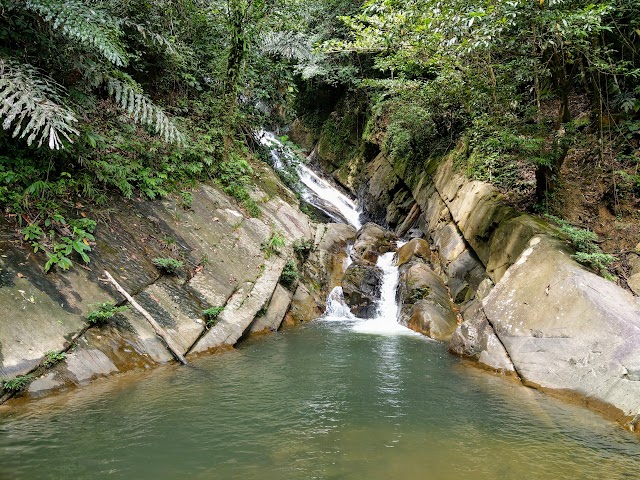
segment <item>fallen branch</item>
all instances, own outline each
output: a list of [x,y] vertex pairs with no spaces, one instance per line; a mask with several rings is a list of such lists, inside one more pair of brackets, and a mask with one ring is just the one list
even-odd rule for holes
[[106,280],[114,285],[117,291],[120,292],[135,309],[142,314],[149,323],[155,332],[164,342],[175,358],[183,364],[186,365],[187,361],[183,355],[182,355],[172,339],[164,330],[144,308],[114,279],[109,272],[105,270]]

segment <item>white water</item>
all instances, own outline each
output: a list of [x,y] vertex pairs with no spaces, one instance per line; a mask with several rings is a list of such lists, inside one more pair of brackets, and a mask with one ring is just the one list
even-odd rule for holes
[[[399,279],[398,267],[394,263],[395,252],[389,252],[380,256],[376,264],[383,272],[380,297],[375,318],[371,319],[362,319],[355,317],[345,303],[342,288],[338,286],[331,291],[326,300],[327,309],[321,320],[333,322],[354,322],[352,329],[360,333],[383,335],[420,335],[398,323],[399,306],[396,299],[396,292]],[[361,228],[360,212],[355,202],[309,168],[298,161],[296,155],[285,146],[273,133],[262,130],[258,133],[261,143],[271,148],[274,167],[279,170],[288,165],[295,165],[301,181],[306,188],[300,190],[306,200],[336,220],[336,211],[340,216],[337,221],[346,221],[357,229]],[[345,261],[345,270],[352,262],[350,255],[351,246],[349,244]],[[403,245],[399,242],[398,247]]]
[[396,298],[396,294],[399,278],[399,273],[398,268],[394,263],[394,258],[395,252],[388,252],[379,257],[376,265],[382,270],[383,274],[381,289],[381,294],[377,309],[377,313],[375,318],[359,322],[352,327],[354,331],[361,333],[384,335],[420,335],[403,326],[398,323],[399,306]]
[[[260,143],[270,147],[275,169],[281,169],[286,165],[295,165],[296,169],[301,181],[307,189],[302,189],[302,194],[304,199],[334,219],[339,221],[343,220],[358,229],[362,226],[360,219],[361,212],[355,202],[336,188],[329,182],[318,175],[305,165],[299,162],[295,154],[288,149],[273,133],[263,130],[259,132]],[[337,219],[336,212],[341,217]]]

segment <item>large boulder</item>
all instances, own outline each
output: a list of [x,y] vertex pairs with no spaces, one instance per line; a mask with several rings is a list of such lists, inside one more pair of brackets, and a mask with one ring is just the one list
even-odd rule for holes
[[377,267],[372,265],[357,263],[353,263],[348,268],[342,280],[342,286],[345,302],[350,308],[352,313],[361,318],[371,318],[375,316],[377,308],[377,303],[379,299],[382,279],[382,271]]
[[400,323],[415,331],[426,335],[437,340],[448,341],[455,330],[458,319],[448,293],[447,289],[442,280],[428,265],[420,262],[413,262],[402,266],[399,283],[399,293],[402,305]]
[[395,234],[373,223],[366,223],[358,232],[355,241],[351,250],[351,258],[356,262],[372,265],[375,265],[378,257],[382,254],[393,250],[397,238]]
[[562,242],[547,236],[536,236],[529,242],[528,247],[506,273],[483,302],[486,317],[498,335],[525,384],[562,393],[574,399],[583,399],[589,406],[622,420],[629,419],[640,413],[640,306],[637,298],[613,283],[585,270],[573,260]]
[[515,369],[504,347],[501,343],[492,327],[488,322],[483,310],[481,301],[476,299],[468,305],[462,314],[464,320],[456,329],[451,338],[449,345],[449,349],[452,353],[475,360],[483,367],[503,373],[514,373]]
[[323,301],[333,288],[341,284],[341,280],[347,268],[347,245],[355,240],[356,232],[355,228],[345,224],[330,223],[318,225],[312,249],[304,266],[303,274],[307,283],[313,285],[319,301]]
[[398,249],[395,255],[395,264],[400,267],[415,259],[421,259],[427,262],[430,260],[431,250],[428,242],[420,238],[414,238]]

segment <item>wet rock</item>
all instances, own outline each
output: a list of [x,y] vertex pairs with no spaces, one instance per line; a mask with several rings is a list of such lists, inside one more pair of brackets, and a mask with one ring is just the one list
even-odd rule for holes
[[504,373],[511,373],[515,372],[513,365],[508,355],[488,321],[483,311],[481,301],[475,299],[462,314],[464,319],[461,325],[457,327],[450,340],[449,349],[452,353],[472,359],[489,369]]
[[277,257],[267,263],[263,273],[254,283],[246,282],[231,297],[225,306],[223,312],[219,315],[217,323],[200,338],[191,350],[192,354],[233,346],[248,330],[259,311],[265,306],[275,290],[286,262],[285,258]]
[[376,312],[378,299],[380,298],[380,290],[382,279],[382,271],[377,267],[367,264],[353,263],[348,268],[342,280],[342,286],[345,302],[350,308],[352,313],[361,318],[373,318]]
[[304,266],[304,272],[305,281],[314,285],[318,296],[317,300],[322,303],[333,287],[341,285],[341,280],[347,268],[347,245],[355,240],[356,230],[351,225],[331,223],[318,225],[312,250]]
[[373,223],[366,223],[358,232],[354,244],[351,251],[351,258],[356,262],[364,264],[375,265],[378,257],[382,254],[391,251],[397,238],[395,234]]
[[483,265],[471,251],[467,249],[462,252],[455,260],[445,267],[447,277],[447,281],[450,291],[452,297],[456,303],[461,304],[472,298],[475,294],[480,284],[486,277],[485,269]]
[[323,313],[315,298],[304,284],[299,283],[294,294],[289,310],[286,315],[283,323],[290,326],[300,323],[307,322],[317,318]]
[[399,267],[413,260],[418,259],[428,262],[431,255],[431,251],[428,242],[420,238],[414,238],[398,249],[395,256],[395,264]]
[[274,331],[278,330],[289,308],[293,297],[292,293],[281,285],[277,285],[271,298],[267,309],[257,317],[251,326],[250,333],[256,334]]
[[546,236],[537,236],[529,243],[528,247],[483,301],[484,311],[523,380],[528,384],[546,390],[556,390],[577,398],[583,398],[593,407],[620,419],[640,413],[640,382],[629,379],[628,372],[640,369],[640,305],[638,299],[616,285],[584,269],[573,260],[562,242]]
[[453,333],[457,325],[457,316],[445,285],[440,277],[426,264],[419,262],[405,264],[401,269],[399,284],[399,295],[402,305],[400,323],[415,331],[426,335],[437,340],[448,341]]

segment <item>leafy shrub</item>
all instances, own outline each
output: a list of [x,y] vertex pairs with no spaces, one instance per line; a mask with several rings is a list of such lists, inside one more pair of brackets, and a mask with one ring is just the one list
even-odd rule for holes
[[153,259],[153,264],[159,269],[163,272],[169,274],[173,274],[178,273],[179,269],[183,268],[184,264],[183,262],[172,258],[163,258],[159,257]]
[[117,314],[128,310],[130,308],[127,306],[116,306],[110,302],[96,304],[96,310],[90,312],[87,318],[87,321],[89,324],[98,326],[106,324],[113,316]]
[[415,303],[429,296],[430,291],[430,287],[421,287],[413,290],[412,291],[409,297],[409,302],[411,303]]
[[203,311],[203,315],[205,318],[207,328],[213,326],[216,322],[219,316],[224,310],[224,306],[215,306],[206,309]]
[[15,378],[2,381],[2,386],[5,390],[13,392],[18,392],[24,389],[33,378],[33,376],[29,374],[25,375],[22,375]]
[[298,279],[299,275],[298,270],[294,261],[290,259],[286,263],[282,272],[279,280],[284,286],[288,287],[292,285]]
[[581,229],[570,224],[564,220],[551,215],[546,215],[546,217],[552,220],[560,226],[560,230],[562,234],[572,245],[577,252],[571,257],[579,262],[592,268],[605,278],[612,280],[614,277],[608,272],[608,266],[618,259],[614,256],[603,252],[597,244],[598,238],[594,232],[586,229]]
[[285,239],[283,235],[277,231],[273,231],[270,237],[266,240],[262,242],[261,247],[264,253],[266,259],[270,258],[274,254],[280,254],[282,249],[285,245]]
[[50,368],[65,359],[67,356],[66,352],[49,351],[45,353],[45,359],[43,364],[46,368]]

